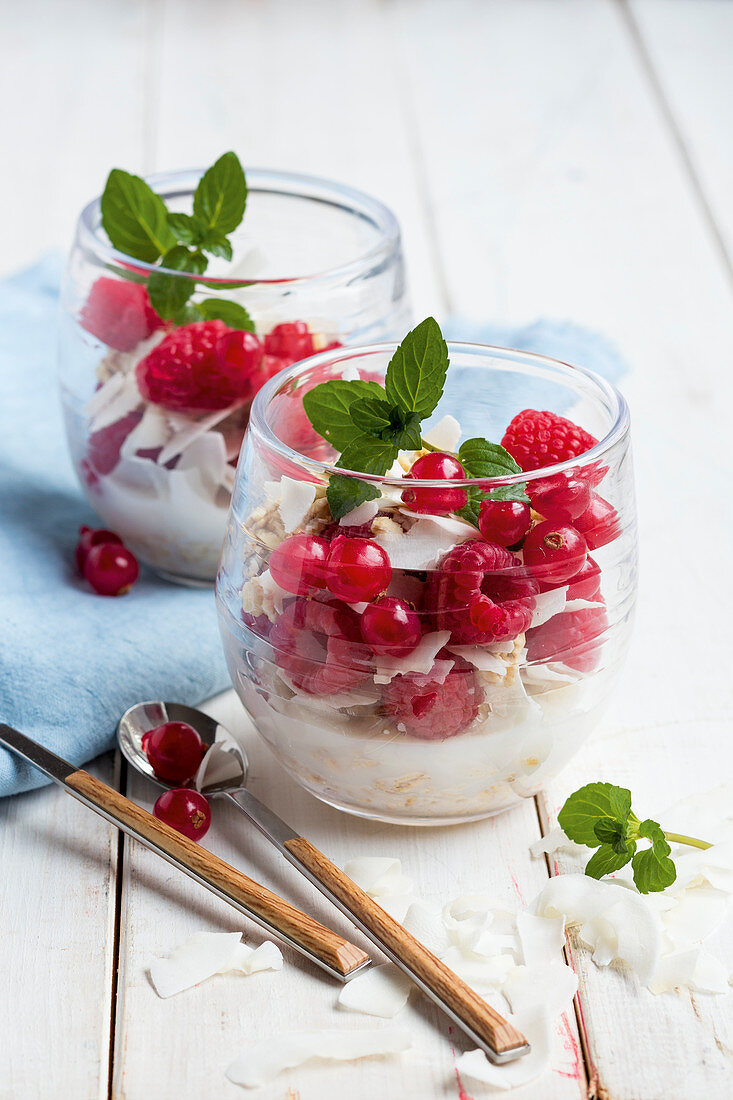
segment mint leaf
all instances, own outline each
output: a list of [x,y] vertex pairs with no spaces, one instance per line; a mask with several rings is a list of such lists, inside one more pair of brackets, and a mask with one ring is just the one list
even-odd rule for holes
[[197,304],[201,319],[206,320],[220,319],[232,329],[254,332],[255,326],[247,310],[238,303],[226,299],[212,298],[207,298]]
[[220,157],[211,168],[206,171],[199,182],[194,195],[193,208],[194,215],[209,229],[216,229],[222,234],[231,233],[241,222],[245,208],[247,196],[247,189],[244,172],[238,158],[234,152],[227,152]]
[[166,206],[161,197],[155,193],[143,179],[119,169],[113,169],[109,174],[101,200],[102,225],[114,248],[141,261],[152,263],[175,244],[175,238],[168,224]]
[[611,819],[625,828],[631,814],[631,794],[629,790],[607,783],[598,782],[586,785],[568,797],[558,815],[558,823],[569,838],[579,844],[595,848],[601,843],[595,831],[596,824],[602,819]]
[[641,893],[660,892],[676,880],[676,870],[673,861],[669,858],[671,850],[663,831],[657,822],[648,819],[641,822],[638,827],[638,835],[651,840],[651,847],[637,852],[634,856],[632,862],[634,882]]
[[428,317],[405,337],[395,352],[388,366],[385,378],[385,388],[388,400],[406,413],[416,413],[421,420],[430,415],[437,405],[442,395],[449,363],[447,347],[438,324],[433,317]]
[[399,450],[420,450],[422,442],[420,424],[420,418],[414,413],[405,423],[399,424],[388,430],[382,431],[382,438],[391,442]]
[[180,243],[191,245],[198,245],[206,227],[199,222],[195,217],[184,213],[174,213],[168,212],[167,217],[168,225]]
[[380,475],[384,475],[397,457],[397,449],[392,443],[366,435],[360,435],[350,441],[343,449],[340,457],[336,465],[344,469]]
[[383,399],[385,395],[384,389],[377,382],[358,380],[353,381],[334,380],[317,385],[303,396],[303,407],[314,429],[333,446],[336,451],[343,451],[354,438],[361,434],[352,421],[350,411],[352,404],[359,399],[367,397]]
[[619,821],[611,818],[602,818],[595,824],[594,833],[601,844],[610,845],[616,853],[626,853],[630,844],[635,848],[635,842],[628,837],[628,828]]
[[465,506],[455,512],[456,515],[470,523],[478,529],[478,518],[481,504],[487,495],[477,488],[469,488],[467,491],[467,502]]
[[338,521],[363,502],[378,498],[381,493],[377,487],[358,479],[341,475],[332,475],[329,480],[326,496],[333,518]]
[[486,499],[501,501],[509,501],[523,503],[530,503],[530,499],[526,491],[526,483],[516,483],[514,484],[497,487],[486,494]]
[[214,230],[208,230],[201,238],[199,242],[199,247],[203,250],[211,254],[225,259],[231,261],[233,254],[233,249],[231,244],[226,236]]
[[521,473],[521,469],[512,456],[501,445],[490,442],[482,438],[472,438],[464,442],[459,449],[458,458],[469,476],[476,478],[489,478]]
[[[151,273],[148,279],[148,293],[151,304],[160,317],[166,320],[175,318],[194,292],[196,285],[194,280],[175,276],[162,271]],[[161,261],[161,266],[184,272],[199,274],[205,270],[207,265],[206,258],[199,252],[191,252],[185,245],[177,245],[164,254]]]
[[387,401],[380,398],[370,397],[356,399],[350,406],[350,416],[353,423],[361,432],[378,436],[384,430],[390,430],[392,426],[393,407]]
[[622,852],[616,851],[611,845],[602,844],[592,856],[585,868],[585,874],[598,879],[623,867],[631,860],[635,846],[630,849],[624,848]]

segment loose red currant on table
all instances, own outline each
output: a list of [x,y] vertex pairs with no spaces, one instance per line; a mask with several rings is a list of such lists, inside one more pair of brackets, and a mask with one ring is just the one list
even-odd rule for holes
[[[402,501],[414,511],[419,513],[441,515],[456,511],[465,506],[467,499],[466,489],[444,487],[405,489],[402,494]],[[413,479],[449,481],[459,479],[465,479],[466,475],[462,464],[454,456],[440,452],[432,452],[417,459],[413,464],[407,477]]]
[[528,490],[533,508],[545,518],[557,523],[570,523],[587,510],[591,500],[591,488],[588,482],[578,477],[559,474],[554,477],[529,483]]
[[530,527],[531,515],[529,506],[525,503],[513,501],[485,500],[480,507],[478,522],[481,533],[487,541],[506,547],[519,543]]
[[575,521],[576,528],[583,534],[590,549],[595,550],[615,540],[621,533],[621,525],[618,513],[610,503],[598,495],[594,494],[587,509]]
[[528,471],[548,466],[583,454],[598,442],[593,436],[569,420],[552,412],[525,409],[514,417],[508,426],[502,440],[502,445],[514,458],[523,470]]
[[523,558],[533,575],[541,582],[563,583],[577,574],[585,562],[587,554],[587,546],[584,538],[576,529],[568,525],[558,525],[548,521],[543,521],[532,528],[525,539],[523,546]]
[[270,573],[277,584],[286,591],[298,595],[306,595],[312,587],[321,589],[326,586],[326,564],[330,548],[327,540],[321,537],[301,533],[290,537],[276,547],[270,555],[269,564]]
[[164,792],[155,803],[153,810],[154,816],[188,838],[198,841],[203,838],[211,825],[211,812],[209,804],[205,797],[198,792],[188,788],[180,788]]
[[419,644],[422,634],[419,616],[405,601],[396,597],[384,596],[369,604],[365,609],[361,617],[361,628],[363,638],[376,655],[393,657],[397,658],[407,656]]
[[122,539],[114,532],[104,529],[93,529],[83,524],[79,530],[79,539],[75,552],[77,568],[80,574],[84,576],[84,566],[88,553],[93,546],[108,543],[122,545]]
[[86,556],[84,564],[84,576],[96,593],[107,596],[118,596],[126,594],[139,577],[139,568],[137,560],[132,552],[122,544],[105,542],[91,547]]
[[194,778],[207,749],[197,731],[186,722],[170,721],[148,731],[142,737],[142,747],[157,777],[167,782],[184,783]]
[[370,539],[338,536],[330,542],[326,574],[327,587],[334,595],[348,603],[358,603],[372,600],[387,588],[391,578],[392,571],[388,555],[378,543]]

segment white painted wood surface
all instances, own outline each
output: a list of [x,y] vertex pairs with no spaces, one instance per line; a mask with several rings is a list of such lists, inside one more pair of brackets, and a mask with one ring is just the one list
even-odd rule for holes
[[[726,466],[733,298],[724,249],[733,234],[730,43],[731,7],[717,0],[581,0],[451,0],[351,0],[347,3],[233,0],[0,1],[4,162],[0,199],[16,213],[5,222],[0,270],[21,266],[48,244],[67,245],[76,212],[114,162],[141,172],[205,162],[231,146],[248,162],[313,171],[365,187],[392,205],[403,224],[416,313],[458,311],[481,321],[569,317],[614,337],[635,370],[624,385],[634,416],[642,548],[642,595],[631,658],[612,713],[539,806],[546,819],[578,784],[596,777],[626,782],[651,810],[731,773],[730,677],[725,674],[727,577],[720,552],[729,536]],[[0,1100],[34,1100],[38,1095],[138,1099],[195,1095],[243,1095],[222,1073],[245,1041],[303,1025],[361,1026],[368,1019],[334,1011],[334,986],[289,954],[281,974],[220,978],[163,1003],[145,976],[150,960],[198,928],[244,928],[239,916],[135,844],[125,844],[118,911],[115,878],[116,839],[102,822],[58,792],[44,791],[0,804],[1,945],[5,995],[0,998]],[[558,1032],[551,1074],[517,1096],[645,1100],[729,1097],[733,1077],[731,997],[651,996],[618,972],[596,969],[581,949],[572,953],[579,973],[588,1083],[572,1018]],[[534,803],[490,822],[446,830],[397,829],[347,819],[313,801],[279,771],[229,695],[215,704],[248,737],[254,789],[339,862],[360,853],[398,854],[424,896],[438,900],[480,887],[508,900],[531,899],[545,880],[546,867],[527,853],[539,829]],[[416,1000],[403,1017],[415,1030],[415,1051],[403,1059],[375,1060],[336,1069],[305,1066],[255,1094],[269,1100],[389,1096],[438,1100],[459,1095],[450,1052],[464,1044],[432,1010]],[[220,808],[207,844],[324,919],[347,926],[234,815]],[[112,1006],[116,915],[120,926],[118,995]],[[136,779],[127,792],[149,806],[154,791]],[[476,1100],[489,1093],[466,1080],[463,1088]]]

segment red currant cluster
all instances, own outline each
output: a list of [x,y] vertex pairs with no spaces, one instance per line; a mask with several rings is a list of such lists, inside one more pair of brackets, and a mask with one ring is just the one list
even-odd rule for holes
[[126,594],[138,579],[139,567],[135,555],[125,547],[117,534],[105,529],[93,529],[87,526],[82,526],[79,531],[79,538],[75,553],[78,572],[90,585],[97,594],[108,596],[118,596]]
[[142,747],[156,776],[165,782],[181,784],[175,788],[164,792],[156,801],[153,812],[156,817],[191,839],[198,841],[206,834],[211,823],[211,811],[207,799],[196,790],[186,785],[193,780],[206,752],[206,748],[197,731],[187,723],[171,721],[154,728],[145,733],[142,740]]

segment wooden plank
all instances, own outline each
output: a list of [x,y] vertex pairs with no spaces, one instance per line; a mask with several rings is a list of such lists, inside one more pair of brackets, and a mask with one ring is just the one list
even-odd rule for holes
[[116,164],[132,171],[146,170],[143,160],[142,121],[146,110],[144,77],[146,20],[146,0],[111,0],[100,5],[81,0],[29,0],[21,5],[5,2],[2,23],[3,64],[0,68],[0,97],[4,105],[2,135],[6,178],[0,186],[6,212],[0,267],[2,274],[30,262],[41,252],[54,246],[66,251],[71,245],[76,220],[83,205],[101,191],[109,169]]
[[709,210],[715,233],[727,253],[729,267],[733,256],[733,140],[730,123],[733,98],[733,68],[731,64],[731,44],[733,40],[733,6],[713,0],[676,0],[675,4],[661,0],[631,0],[628,10],[643,52],[661,96],[666,103],[693,175]]
[[[259,930],[133,841],[125,865],[114,1097],[138,1100],[165,1086],[169,1093],[240,1095],[222,1072],[247,1042],[303,1027],[376,1027],[382,1022],[335,1008],[338,986],[285,948],[285,970],[251,977],[221,976],[163,1002],[156,996],[146,973],[152,959],[199,930],[245,930],[252,945],[261,941]],[[210,710],[245,742],[250,761],[250,784],[253,792],[339,864],[361,855],[398,855],[425,899],[441,905],[448,899],[481,888],[495,895],[499,904],[531,899],[547,879],[543,863],[526,860],[516,868],[516,836],[537,832],[534,804],[484,823],[449,829],[396,828],[350,818],[322,805],[282,773],[254,731],[232,691],[216,699]],[[343,1095],[345,1083],[353,1100],[371,1100],[378,1094],[416,1096],[430,1100],[456,1096],[454,1056],[472,1045],[428,1002],[416,995],[397,1020],[413,1033],[414,1049],[399,1059],[370,1060],[336,1068],[314,1063],[283,1074],[257,1094],[264,1100],[282,1100],[292,1092],[303,1100],[322,1100]],[[205,843],[220,855],[360,945],[370,946],[229,804],[214,804],[214,823]],[[543,1100],[585,1097],[585,1078],[572,1023],[558,1023],[553,1073],[543,1081]],[[157,794],[148,782],[135,776],[130,785],[131,797],[149,807]],[[475,866],[484,868],[478,883]]]
[[[0,801],[0,866],[2,870],[2,936],[0,940],[0,971],[3,976],[3,994],[0,998],[0,1096],[14,1100],[33,1100],[48,1094],[92,1100],[107,1096],[110,1044],[110,993],[115,963],[115,940],[117,831],[56,786]],[[95,775],[107,782],[114,782],[112,754],[108,754],[91,767]]]
[[[459,1],[448,10],[429,2],[400,8],[403,47],[420,32],[420,53],[408,55],[414,100],[424,103],[421,136],[451,298],[477,317],[523,320],[542,315],[569,317],[612,334],[637,369],[625,384],[634,415],[643,560],[642,598],[632,652],[613,710],[588,747],[549,791],[544,806],[554,813],[570,790],[594,777],[628,782],[638,794],[670,800],[689,789],[702,789],[730,769],[730,736],[721,728],[731,700],[714,657],[685,672],[679,658],[689,639],[702,639],[709,654],[727,653],[726,611],[711,616],[701,595],[702,567],[697,539],[675,534],[680,515],[686,532],[705,530],[706,545],[726,545],[726,515],[710,503],[725,496],[726,417],[731,385],[720,370],[720,349],[731,346],[731,300],[723,262],[708,229],[707,220],[623,19],[612,4],[494,4],[481,7]],[[653,998],[612,971],[600,971],[576,951],[586,1032],[598,1096],[649,1100],[657,1097],[724,1096],[731,1069],[726,1047],[732,999]]]

